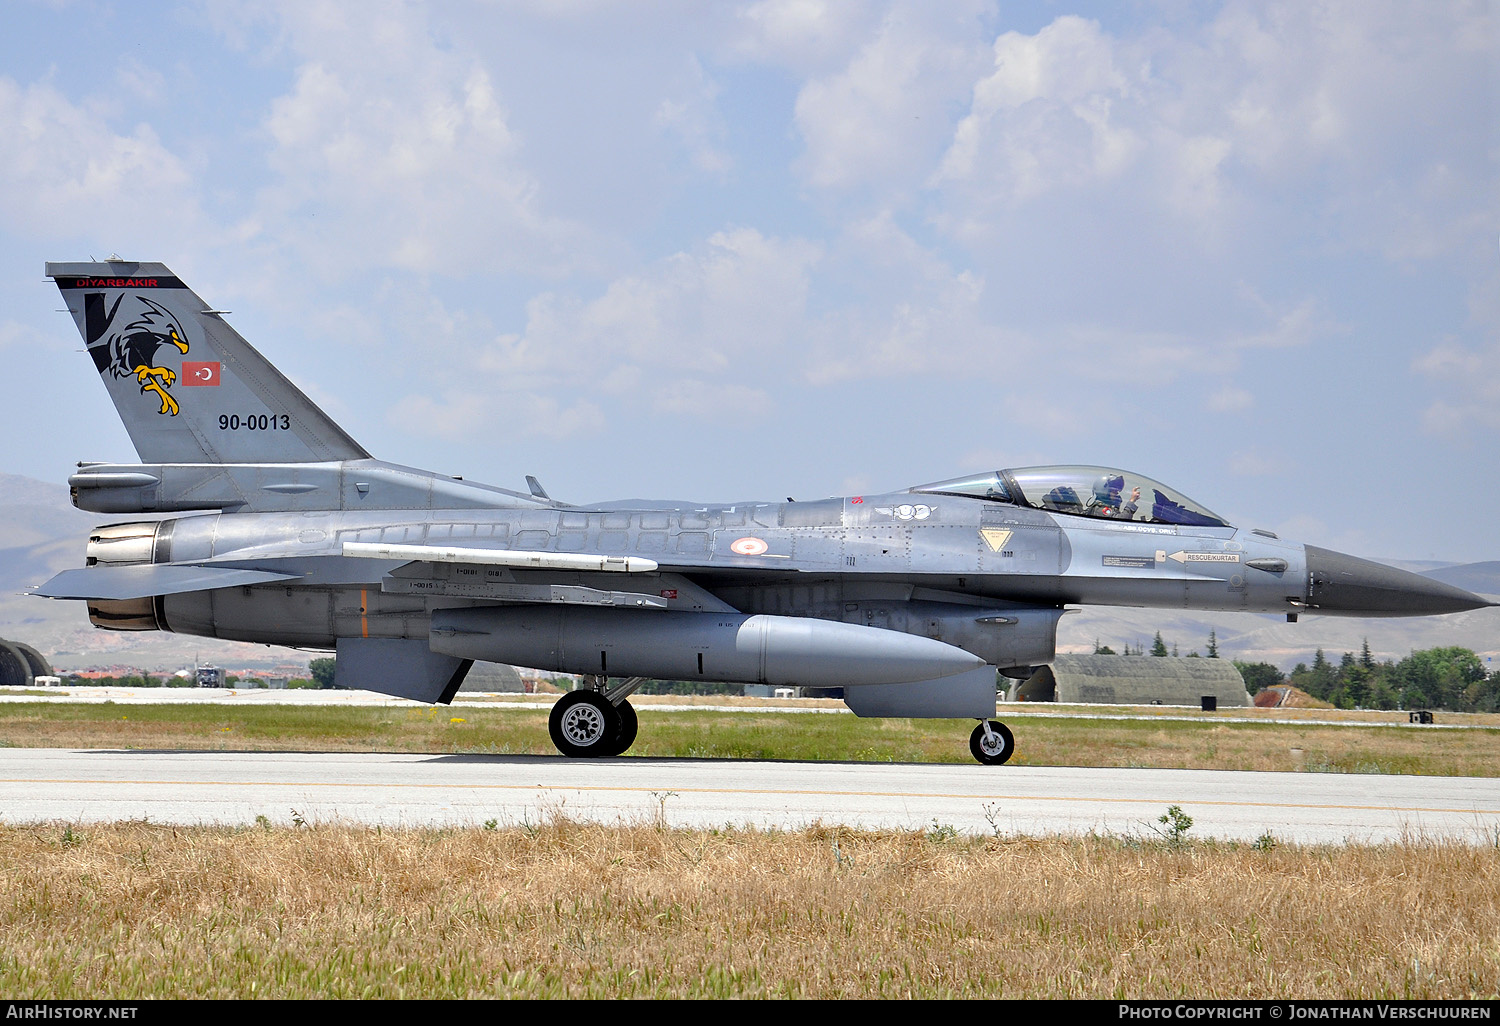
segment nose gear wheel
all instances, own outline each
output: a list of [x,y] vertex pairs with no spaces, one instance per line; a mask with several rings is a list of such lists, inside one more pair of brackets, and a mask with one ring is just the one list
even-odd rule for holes
[[971,735],[970,744],[971,752],[978,761],[987,765],[1001,765],[1008,761],[1014,752],[1014,740],[1011,731],[998,720],[981,721]]

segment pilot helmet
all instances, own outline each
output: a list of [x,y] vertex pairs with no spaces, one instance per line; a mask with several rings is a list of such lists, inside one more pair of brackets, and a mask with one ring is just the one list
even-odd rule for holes
[[1112,504],[1117,503],[1124,486],[1124,480],[1123,475],[1110,475],[1106,474],[1099,477],[1096,481],[1093,488],[1094,497],[1098,502]]

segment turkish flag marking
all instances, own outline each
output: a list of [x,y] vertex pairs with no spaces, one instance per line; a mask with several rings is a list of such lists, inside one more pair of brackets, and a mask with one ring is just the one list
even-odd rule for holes
[[221,366],[219,362],[202,362],[184,361],[181,366],[180,384],[184,386],[219,386],[221,378]]

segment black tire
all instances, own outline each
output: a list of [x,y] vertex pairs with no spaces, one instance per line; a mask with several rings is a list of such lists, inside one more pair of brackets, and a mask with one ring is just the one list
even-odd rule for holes
[[549,717],[549,731],[554,744],[562,754],[575,758],[601,757],[616,754],[612,749],[620,731],[621,721],[615,707],[594,691],[574,691],[565,695],[555,703]]
[[971,753],[980,763],[988,765],[1002,765],[1010,759],[1014,751],[1014,739],[1010,730],[1002,723],[996,720],[989,720],[989,726],[992,733],[987,736],[983,722],[971,733],[970,744]]
[[614,749],[610,754],[619,755],[627,751],[635,741],[638,731],[638,720],[636,712],[627,699],[614,708],[620,721],[620,728],[615,740]]

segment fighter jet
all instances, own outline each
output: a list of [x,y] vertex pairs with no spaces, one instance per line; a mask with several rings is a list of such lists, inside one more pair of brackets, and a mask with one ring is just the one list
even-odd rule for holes
[[1022,679],[1054,658],[1058,620],[1071,605],[1096,604],[1368,617],[1444,614],[1491,604],[1475,594],[1384,565],[1235,525],[1185,495],[1146,476],[1111,468],[1063,466],[994,470],[889,492],[803,501],[689,505],[641,502],[570,504],[552,499],[533,477],[524,493],[376,460],[162,264],[111,261],[47,264],[139,455],[140,464],[80,463],[68,483],[78,508],[125,518],[94,529],[85,545],[85,567],[62,572],[34,592],[44,597],[83,600],[96,627],[125,631],[159,630],[336,652],[336,685],[448,704],[476,659],[582,675],[582,686],[555,702],[549,728],[557,749],[570,757],[619,756],[636,739],[637,719],[628,697],[650,678],[843,688],[844,702],[859,716],[974,718],[970,749],[980,763],[1002,764],[1015,752],[1013,735],[996,716],[998,674]]

